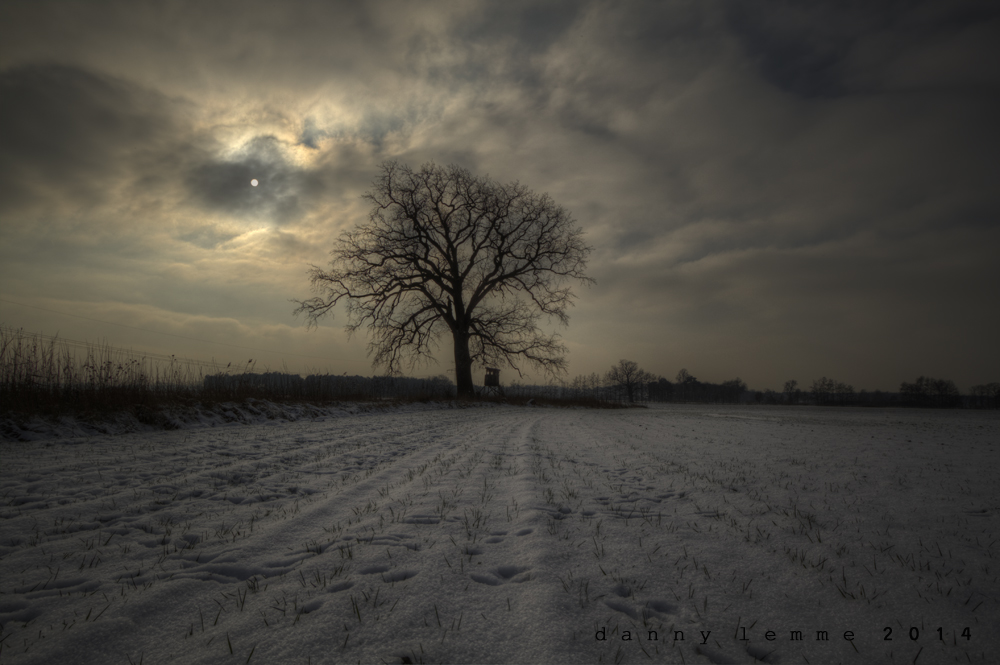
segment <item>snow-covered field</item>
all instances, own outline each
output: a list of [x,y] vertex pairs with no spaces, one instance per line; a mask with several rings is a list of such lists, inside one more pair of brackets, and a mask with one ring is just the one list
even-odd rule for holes
[[714,407],[699,405],[599,411],[508,407],[371,412],[308,421],[227,426],[0,444],[0,661],[14,663],[216,663],[449,662],[506,663],[651,662],[886,663],[998,662],[1000,656],[1000,417],[997,413],[799,408]]

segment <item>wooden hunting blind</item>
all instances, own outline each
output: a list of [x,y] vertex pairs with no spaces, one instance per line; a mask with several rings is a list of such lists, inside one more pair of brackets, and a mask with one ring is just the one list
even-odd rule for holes
[[482,395],[492,394],[500,396],[504,396],[504,392],[499,379],[500,370],[497,368],[493,368],[487,367]]

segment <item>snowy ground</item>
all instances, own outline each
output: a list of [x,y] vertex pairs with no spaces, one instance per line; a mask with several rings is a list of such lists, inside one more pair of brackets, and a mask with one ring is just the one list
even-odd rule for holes
[[403,662],[553,663],[608,662],[928,663],[1000,661],[1000,416],[994,413],[848,409],[671,406],[619,411],[503,407],[375,412],[299,421],[0,444],[0,661],[12,663],[260,663]]

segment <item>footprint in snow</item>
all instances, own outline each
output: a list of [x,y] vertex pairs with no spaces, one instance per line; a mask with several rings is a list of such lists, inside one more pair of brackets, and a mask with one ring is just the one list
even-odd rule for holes
[[769,650],[758,646],[750,645],[747,648],[747,653],[757,661],[768,663],[775,663],[779,662],[778,657],[773,649]]
[[631,588],[624,584],[619,583],[612,588],[612,592],[622,598],[626,598],[632,595],[632,591]]
[[324,601],[319,599],[315,599],[303,605],[300,610],[300,613],[307,614],[317,610],[323,605]]
[[557,508],[540,507],[538,510],[552,519],[557,520],[562,520],[567,518],[572,512],[571,508],[565,506],[561,506]]
[[[510,565],[503,565],[496,568],[496,574],[507,580],[512,580],[519,576],[524,576],[522,575],[531,569],[527,567],[521,567]],[[519,580],[525,582],[527,578]]]
[[661,600],[652,600],[648,602],[642,610],[643,619],[647,619],[667,614],[675,614],[677,610],[676,606],[668,602]]
[[312,552],[299,552],[295,554],[281,559],[269,561],[264,563],[264,567],[271,569],[290,569],[306,559],[312,558],[316,554]]
[[526,528],[519,531],[514,535],[519,536],[523,536],[531,534],[534,530],[530,528]]
[[439,524],[441,520],[439,517],[431,515],[412,515],[403,520],[404,523],[413,524]]
[[638,612],[628,604],[620,600],[614,599],[607,599],[603,601],[605,605],[614,610],[621,612],[625,614],[634,620],[638,620],[639,616]]
[[502,584],[502,581],[491,575],[473,573],[469,575],[471,579],[479,583],[492,586],[498,586]]
[[410,536],[403,534],[388,534],[390,535],[380,536],[369,541],[369,544],[384,545],[382,546],[395,545],[402,546],[414,551],[419,551],[421,547],[420,543],[413,540]]
[[470,574],[470,578],[479,583],[494,586],[498,586],[505,583],[522,583],[531,580],[530,568],[510,565],[503,565],[481,573],[474,573]]
[[181,548],[189,546],[193,547],[195,545],[201,542],[201,537],[196,534],[185,534],[180,537],[176,542],[181,546]]
[[395,570],[384,573],[382,576],[383,581],[391,583],[397,582],[401,582],[416,576],[419,571],[408,569],[403,569],[401,570]]
[[354,582],[347,581],[336,584],[327,587],[326,591],[330,593],[334,593],[348,589],[354,586]]

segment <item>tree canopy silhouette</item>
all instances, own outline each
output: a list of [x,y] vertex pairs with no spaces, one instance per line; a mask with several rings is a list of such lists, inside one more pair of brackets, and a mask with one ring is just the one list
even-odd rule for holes
[[374,365],[398,374],[404,361],[411,365],[431,358],[441,334],[452,334],[457,388],[460,396],[473,395],[472,364],[510,367],[520,374],[522,361],[552,374],[564,372],[566,348],[555,335],[545,335],[538,324],[543,315],[567,325],[566,309],[575,297],[566,282],[593,283],[584,273],[589,251],[571,214],[545,194],[538,195],[517,182],[502,184],[454,165],[442,167],[429,162],[416,171],[395,162],[385,162],[365,198],[373,204],[368,223],[341,235],[331,253],[330,270],[311,266],[311,286],[319,296],[299,302],[297,313],[307,313],[311,327],[341,301],[346,299],[350,335],[363,326],[370,332],[368,351]]
[[641,369],[636,362],[622,359],[619,363],[611,368],[606,375],[607,383],[624,391],[628,402],[633,404],[641,396],[643,385],[657,379],[655,375]]

